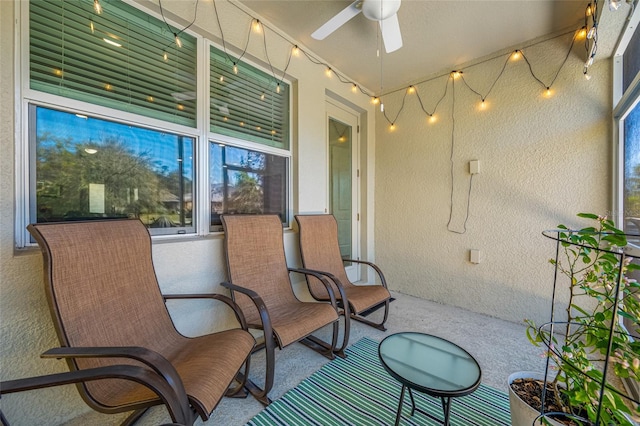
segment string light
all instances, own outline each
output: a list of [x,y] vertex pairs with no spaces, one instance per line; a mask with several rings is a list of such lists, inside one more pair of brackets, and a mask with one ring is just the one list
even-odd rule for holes
[[181,111],[185,110],[184,109],[184,106],[181,104],[177,104],[176,108]]
[[390,131],[395,131],[396,127],[395,123],[391,123],[390,127],[389,128]]
[[110,84],[106,83],[104,86],[104,89],[108,91],[112,91],[113,90],[113,86]]
[[588,67],[584,67],[583,73],[584,77],[586,80],[590,80],[591,79],[591,75],[588,72]]
[[101,14],[102,12],[102,7],[99,1],[100,0],[94,0],[94,9],[97,14]]
[[582,39],[587,38],[587,28],[588,27],[584,26],[578,31],[577,35],[577,39]]
[[253,24],[253,30],[256,34],[260,34],[262,31],[262,27],[261,23],[258,19],[254,19]]
[[[568,31],[558,36],[574,33],[569,50],[556,75],[549,84],[545,84],[536,76],[530,63],[521,50],[516,50],[510,53],[507,60],[519,60],[522,56],[527,62],[531,76],[545,87],[544,96],[550,98],[553,94],[551,88],[558,74],[563,67],[574,45],[574,41],[578,38],[585,38],[588,40],[592,40],[588,58],[585,64],[583,74],[585,79],[589,80],[591,76],[588,73],[588,67],[592,65],[594,60],[596,50],[597,38],[597,23],[595,18],[597,5],[590,3],[585,10],[585,25],[577,31]],[[347,83],[351,84],[351,89],[353,93],[357,93],[359,86],[354,82],[348,80],[335,71],[327,64],[317,59],[294,44],[291,48],[289,59],[282,73],[285,75],[289,66],[289,62],[292,56],[299,56],[301,51],[309,60],[315,64],[325,66],[325,74],[330,78],[334,73],[342,83]],[[502,75],[504,71],[504,66],[503,68],[487,93],[481,94],[470,87],[464,79],[462,70],[454,70],[449,72],[449,78],[456,79],[461,78],[470,90],[480,96],[481,96],[480,109],[485,109],[489,106],[485,98]],[[438,106],[446,95],[448,84],[445,88],[444,93],[436,105],[433,112],[428,112],[424,107],[419,95],[417,95],[422,109],[427,115],[427,119],[429,123],[434,123],[439,120],[435,112]],[[251,28],[254,33],[263,33],[263,25],[259,19],[251,17]],[[371,96],[371,102],[375,105],[380,104],[380,110],[384,113],[384,106],[380,97],[371,95],[360,88],[360,90],[363,94]],[[182,43],[178,35],[190,27],[195,20],[195,12],[194,14],[194,21],[178,33],[174,33],[176,43],[178,47],[182,47]],[[385,112],[384,116],[389,122],[392,128],[395,128],[395,121],[404,107],[404,98],[402,105],[394,120],[389,119]],[[405,94],[417,94],[417,88],[411,85],[405,89]],[[280,93],[281,88],[278,80],[271,66],[276,82],[276,92]],[[98,9],[101,11],[101,7],[98,0],[94,0],[94,7],[99,14]],[[245,53],[249,44],[249,39],[247,39],[247,45],[237,61],[241,60]],[[232,60],[235,75],[238,73],[237,62]],[[473,66],[495,59],[497,59],[493,57],[474,64]],[[264,41],[265,47],[265,53],[270,66],[271,63],[266,52],[267,46],[265,37]],[[168,61],[168,56],[165,50],[163,53],[164,62]],[[588,17],[592,17],[592,26],[588,22]],[[220,82],[224,82],[224,76],[219,77]],[[220,21],[216,12],[216,17],[220,26]],[[393,93],[403,89],[397,89],[390,92]],[[164,20],[164,15],[162,9],[162,5],[160,5],[162,14]],[[223,34],[222,38],[223,46],[225,42]],[[263,101],[265,96],[263,92],[261,98]],[[225,52],[230,60],[228,53],[225,47]],[[93,21],[90,24],[93,32]],[[421,83],[432,80],[432,79],[422,81]],[[222,119],[227,121],[227,116]],[[244,121],[239,123],[244,126]],[[274,129],[270,133],[275,134]],[[376,53],[379,55],[379,48]],[[110,89],[111,85],[107,85]],[[505,60],[505,67],[507,63]]]
[[54,75],[58,76],[62,76],[63,74],[62,70],[58,69],[54,69],[53,71]]
[[166,62],[168,62],[168,55],[166,51],[164,52],[163,53],[163,60]]

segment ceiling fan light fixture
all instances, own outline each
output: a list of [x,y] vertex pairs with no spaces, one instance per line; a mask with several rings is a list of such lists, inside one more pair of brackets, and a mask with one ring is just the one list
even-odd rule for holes
[[396,14],[400,7],[401,0],[367,0],[362,2],[362,12],[365,17],[371,20],[380,21],[387,19]]

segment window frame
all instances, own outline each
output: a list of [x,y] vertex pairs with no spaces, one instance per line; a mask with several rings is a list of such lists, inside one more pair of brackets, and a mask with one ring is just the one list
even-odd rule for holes
[[[289,85],[289,109],[288,114],[289,148],[285,150],[214,133],[209,130],[210,76],[210,46],[223,50],[222,46],[191,29],[184,30],[188,34],[196,38],[197,47],[196,62],[196,91],[202,95],[198,97],[196,105],[196,127],[191,127],[66,97],[30,89],[29,14],[29,1],[19,1],[15,10],[15,43],[14,47],[15,63],[15,95],[14,99],[15,123],[15,193],[14,203],[15,247],[19,249],[36,246],[25,227],[32,221],[30,201],[36,195],[31,193],[30,181],[36,171],[31,169],[32,149],[29,137],[29,107],[33,105],[74,113],[86,114],[96,118],[178,134],[194,138],[193,226],[195,232],[166,235],[152,235],[153,241],[167,241],[182,240],[195,237],[215,236],[221,233],[211,229],[210,221],[211,207],[209,188],[209,144],[213,141],[261,152],[287,157],[286,229],[290,229],[292,220],[294,144],[292,135],[294,111],[292,81],[285,77],[281,80]],[[157,19],[163,19],[159,14],[135,3],[135,8]],[[266,67],[244,57],[243,61],[270,75]],[[168,18],[169,25],[181,27]]]
[[[625,218],[624,193],[624,170],[625,166],[624,123],[625,118],[630,114],[634,107],[640,103],[640,72],[637,73],[632,82],[628,85],[627,90],[623,92],[623,61],[624,55],[630,44],[635,31],[640,31],[638,27],[640,23],[640,10],[635,10],[629,20],[614,52],[613,59],[613,110],[612,114],[613,124],[613,155],[614,163],[613,168],[614,172],[613,181],[613,201],[612,218],[618,225],[619,229],[624,229]],[[640,246],[630,243],[629,250],[633,251],[636,255],[640,255]]]

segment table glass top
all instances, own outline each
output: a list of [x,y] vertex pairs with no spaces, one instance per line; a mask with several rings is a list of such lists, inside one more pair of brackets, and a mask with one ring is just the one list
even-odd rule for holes
[[453,394],[475,389],[479,384],[481,373],[479,365],[473,357],[460,347],[444,339],[434,336],[421,333],[407,332],[390,335],[381,342],[379,349],[380,359],[390,373],[399,380],[415,388],[426,392],[430,391]]

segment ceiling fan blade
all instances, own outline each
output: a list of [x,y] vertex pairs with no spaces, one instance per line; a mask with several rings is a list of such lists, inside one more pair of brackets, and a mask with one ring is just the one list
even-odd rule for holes
[[356,6],[362,1],[360,0],[356,0],[351,4],[336,15],[311,34],[311,37],[317,40],[322,40],[347,22],[361,12],[361,9]]
[[397,14],[395,14],[390,17],[384,20],[380,21],[380,27],[385,48],[386,53],[390,53],[402,47],[403,43],[398,19]]

